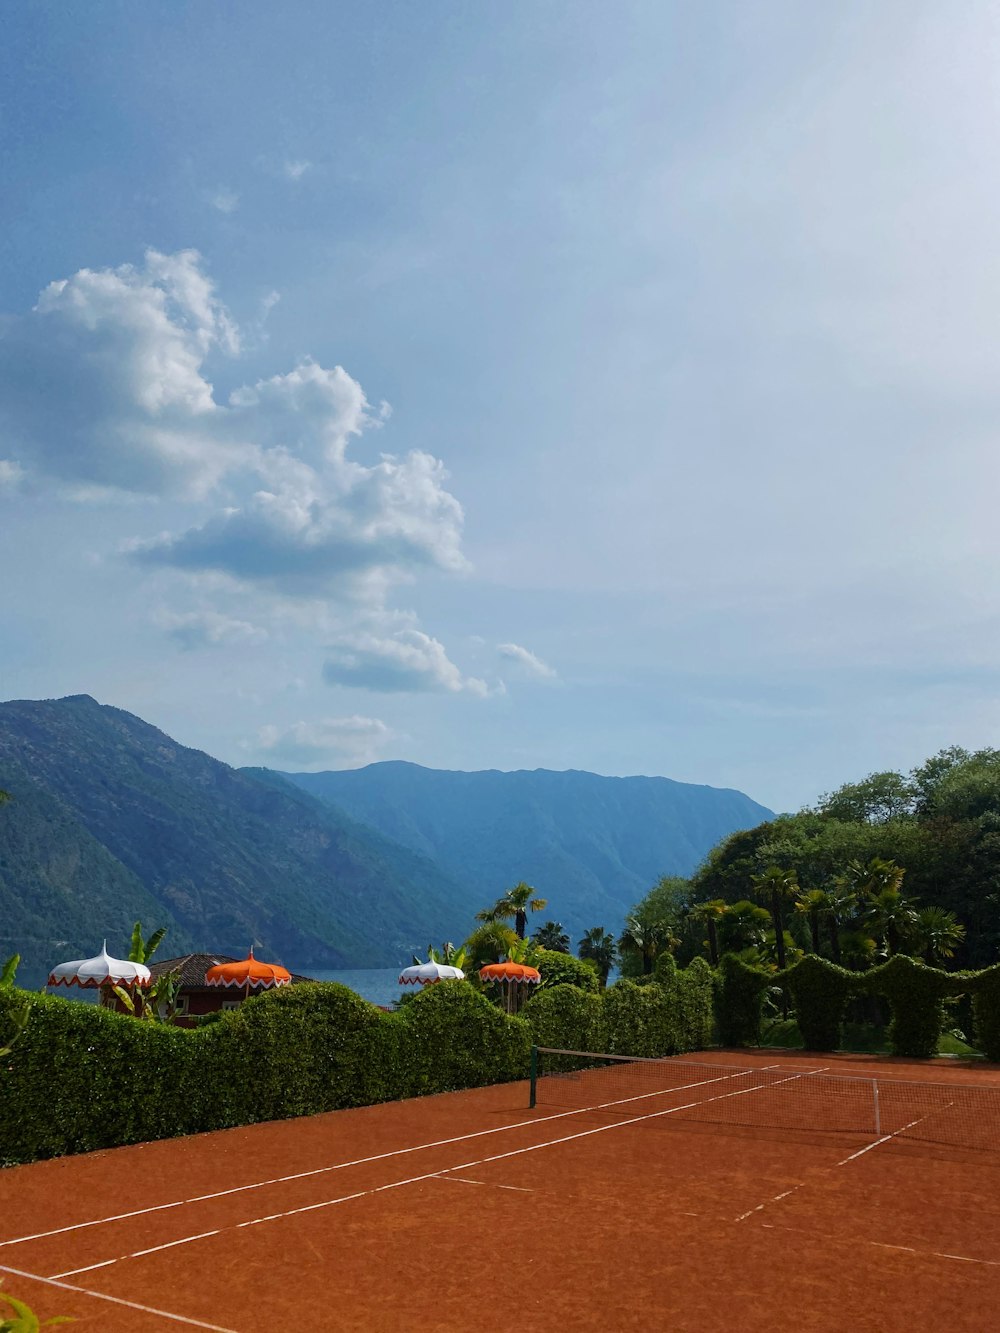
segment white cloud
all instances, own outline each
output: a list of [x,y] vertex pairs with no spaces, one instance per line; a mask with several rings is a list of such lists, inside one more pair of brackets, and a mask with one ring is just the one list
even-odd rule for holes
[[262,643],[268,639],[268,631],[249,622],[211,610],[204,610],[182,613],[172,612],[164,607],[153,614],[154,623],[187,650],[223,645],[249,646]]
[[230,215],[239,207],[240,197],[238,193],[226,187],[221,187],[210,196],[209,201],[213,207],[223,214]]
[[309,160],[286,160],[283,165],[283,171],[287,178],[294,181],[300,180],[307,172],[311,170],[313,165]]
[[356,767],[378,759],[384,746],[397,737],[395,733],[380,719],[357,715],[309,721],[299,721],[284,729],[271,725],[263,726],[258,733],[256,749],[265,755],[268,761],[288,763],[314,769],[332,765],[338,767]]
[[444,646],[437,640],[416,629],[402,629],[387,637],[364,633],[347,636],[330,647],[323,671],[326,683],[386,692],[466,692],[485,698],[491,691],[486,682],[474,677],[466,677],[448,657]]
[[142,268],[125,265],[113,270],[81,270],[71,278],[50,283],[30,313],[6,323],[0,351],[0,440],[13,459],[27,470],[72,487],[117,489],[149,495],[170,494],[202,497],[229,471],[252,459],[253,448],[227,436],[202,366],[210,352],[237,353],[240,335],[191,250],[168,256],[149,250]]
[[552,680],[557,679],[557,672],[528,649],[513,643],[502,643],[497,646],[497,651],[500,656],[515,664],[523,673],[531,677],[542,680]]

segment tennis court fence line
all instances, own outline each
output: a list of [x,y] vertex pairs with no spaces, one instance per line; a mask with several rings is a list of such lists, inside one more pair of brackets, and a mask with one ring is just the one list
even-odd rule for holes
[[675,1100],[678,1108],[665,1118],[698,1123],[854,1135],[876,1141],[888,1137],[982,1151],[1000,1151],[1000,1088],[833,1074],[818,1070],[791,1071],[789,1066],[744,1068],[681,1059],[625,1056],[535,1046],[531,1056],[530,1106],[557,1106],[612,1114],[641,1115],[642,1111],[667,1111]]

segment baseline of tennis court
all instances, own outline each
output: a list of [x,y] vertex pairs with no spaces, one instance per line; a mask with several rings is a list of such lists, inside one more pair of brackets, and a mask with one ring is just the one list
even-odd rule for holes
[[[528,1109],[528,1085],[516,1084],[239,1129],[10,1169],[0,1174],[0,1281],[44,1315],[74,1314],[83,1330],[121,1318],[134,1330],[198,1327],[237,1333],[266,1327],[293,1330],[396,1330],[427,1322],[440,1329],[466,1329],[499,1303],[531,1328],[670,1329],[982,1329],[1000,1293],[1000,1152],[907,1138],[907,1120],[878,1137],[841,1116],[851,1098],[836,1094],[832,1127],[823,1123],[816,1081],[858,1072],[845,1062],[783,1053],[713,1053],[670,1064],[670,1087],[659,1088],[572,1071],[554,1082],[555,1102]],[[888,1084],[887,1105],[902,1104],[904,1082],[931,1074],[1000,1093],[996,1074],[867,1063]],[[923,1096],[910,1119],[948,1114],[948,1098]],[[790,1120],[808,1103],[813,1111],[792,1126],[769,1122],[772,1102]]]

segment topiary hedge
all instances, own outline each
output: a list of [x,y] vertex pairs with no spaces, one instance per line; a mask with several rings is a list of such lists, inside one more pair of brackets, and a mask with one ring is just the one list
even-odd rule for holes
[[992,1061],[1000,1061],[1000,963],[973,975],[968,987],[973,997],[973,1014],[976,1038],[987,1058]]
[[844,1016],[848,1001],[855,992],[856,975],[814,954],[805,956],[782,974],[781,981],[791,1000],[806,1049],[825,1052],[835,1050],[840,1046]]
[[716,1023],[720,1043],[724,1046],[741,1047],[759,1043],[764,996],[767,989],[774,981],[774,975],[746,963],[732,954],[724,954],[720,961],[715,991]]

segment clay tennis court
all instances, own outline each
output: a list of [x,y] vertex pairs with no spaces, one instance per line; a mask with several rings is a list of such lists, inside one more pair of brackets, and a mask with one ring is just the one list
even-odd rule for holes
[[[705,1053],[676,1062],[666,1091],[597,1068],[540,1080],[538,1106],[529,1111],[528,1084],[519,1083],[231,1130],[8,1169],[0,1175],[0,1279],[42,1316],[70,1313],[85,1329],[360,1330],[501,1328],[625,1330],[742,1329],[981,1330],[993,1324],[1000,1293],[1000,1076],[987,1069],[767,1052]],[[845,1127],[878,1078],[883,1133]]]

